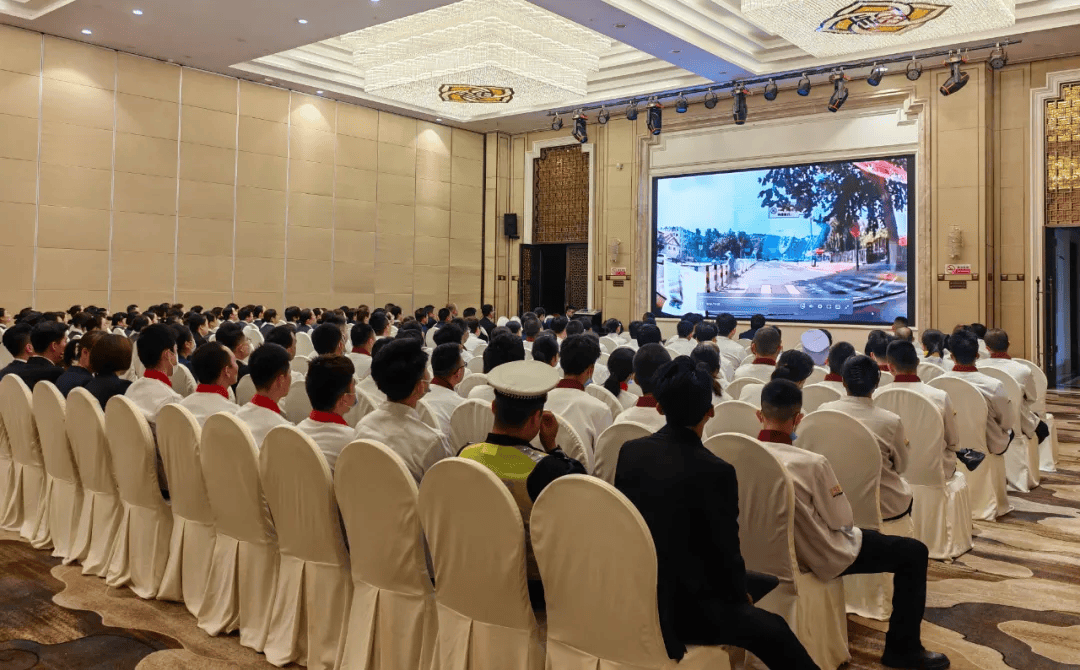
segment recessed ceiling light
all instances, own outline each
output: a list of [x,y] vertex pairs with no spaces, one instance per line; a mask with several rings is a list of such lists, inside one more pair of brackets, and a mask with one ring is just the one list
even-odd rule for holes
[[670,51],[670,53],[674,54],[678,54],[682,52],[680,51],[682,50],[676,49]]
[[297,20],[299,24],[305,24],[305,26],[308,22],[308,20],[306,19],[302,19],[302,18]]
[[[438,122],[442,122],[442,119],[440,118],[436,118],[435,121]],[[374,0],[376,1],[378,0]]]
[[626,27],[626,24],[618,23],[619,24],[614,24],[614,27],[617,29],[622,29]]
[[141,16],[144,14],[143,10],[139,9],[136,9],[132,10],[132,13],[137,16]]
[[315,92],[319,95],[323,95],[324,93],[324,91],[322,90],[318,90]]
[[81,32],[82,34],[87,35],[91,35],[92,33],[93,32],[89,29],[82,29]]

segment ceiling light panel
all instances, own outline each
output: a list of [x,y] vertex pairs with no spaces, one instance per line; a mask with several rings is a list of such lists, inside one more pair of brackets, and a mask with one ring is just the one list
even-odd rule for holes
[[34,20],[74,2],[76,0],[0,0],[0,14],[5,14],[27,20]]

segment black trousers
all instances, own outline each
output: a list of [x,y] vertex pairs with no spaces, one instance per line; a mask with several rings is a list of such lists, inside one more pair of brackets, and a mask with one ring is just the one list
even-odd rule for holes
[[888,631],[886,635],[885,650],[898,653],[922,650],[920,630],[925,607],[928,554],[927,546],[915,539],[885,535],[873,530],[863,529],[862,534],[862,547],[853,564],[845,571],[843,575],[893,573],[893,610]]

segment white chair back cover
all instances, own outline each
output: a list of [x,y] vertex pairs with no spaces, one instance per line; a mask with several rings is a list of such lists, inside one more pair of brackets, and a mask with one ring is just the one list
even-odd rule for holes
[[17,532],[21,523],[6,519],[6,513],[11,505],[11,497],[16,488],[14,482],[15,478],[14,463],[12,457],[11,448],[5,425],[4,425],[2,413],[0,413],[0,528]]
[[1059,447],[1058,443],[1056,422],[1053,414],[1047,412],[1046,397],[1048,386],[1048,381],[1046,375],[1040,367],[1031,361],[1023,359],[1012,359],[1024,365],[1032,372],[1036,384],[1037,399],[1032,406],[1033,411],[1047,424],[1050,435],[1039,444],[1039,466],[1041,471],[1056,471]]
[[476,399],[469,399],[454,409],[451,415],[451,432],[450,439],[452,449],[456,455],[466,445],[483,442],[491,431],[494,424],[494,415],[492,410],[491,403]]
[[895,376],[890,372],[884,371],[880,371],[880,378],[878,388],[882,388],[886,386],[891,385],[895,380]]
[[[610,335],[606,335],[600,339],[602,349],[609,354],[619,347],[624,346],[622,342],[616,338]],[[607,348],[603,347],[607,343]]]
[[901,418],[905,434],[910,442],[909,459],[906,470],[900,473],[909,484],[914,485],[944,487],[943,462],[944,424],[940,413],[930,400],[919,394],[896,385],[875,396],[873,404],[897,414]]
[[426,474],[419,495],[419,513],[431,553],[435,576],[438,619],[435,668],[439,670],[541,670],[544,666],[544,652],[538,627],[530,602],[526,580],[525,528],[518,507],[506,486],[486,467],[472,460],[449,458],[435,464]]
[[601,366],[607,367],[608,362],[610,357],[610,354],[606,352],[602,352],[600,356],[597,361],[598,365],[603,365]]
[[[13,357],[10,353],[6,348],[0,347],[0,367],[5,367],[13,361]],[[7,330],[5,329],[0,329],[0,335]]]
[[479,357],[482,361],[483,352],[487,349],[488,345],[486,342],[482,342],[476,346],[472,352],[474,359]]
[[128,586],[143,599],[152,599],[157,596],[168,559],[173,522],[171,510],[163,497],[157,471],[157,456],[154,437],[142,412],[127,397],[118,395],[108,401],[105,413],[106,434],[122,508],[122,516],[105,583],[113,587]]
[[314,354],[314,347],[309,333],[305,332],[298,332],[296,335],[296,357],[309,357]]
[[429,403],[425,399],[421,398],[418,402],[416,407],[419,417],[424,424],[436,430],[441,432],[441,427],[434,411]]
[[470,391],[477,386],[488,384],[486,375],[481,372],[477,372],[466,377],[459,383],[455,389],[458,394],[465,398],[468,398]]
[[235,390],[237,404],[241,407],[249,403],[257,392],[250,373],[241,378]]
[[[633,504],[610,484],[582,475],[572,475],[560,478],[547,487],[534,506],[530,525],[534,551],[544,581],[547,617],[547,646],[548,667],[576,670],[637,670],[671,668],[660,626],[657,601],[657,557],[650,531]],[[728,668],[726,653],[717,647],[694,650],[712,654],[710,668]]]
[[253,325],[249,325],[244,328],[244,334],[251,342],[253,350],[264,343],[264,339],[259,328]]
[[841,393],[834,388],[818,384],[811,384],[803,387],[803,413],[808,414],[814,412],[823,404],[841,399]]
[[622,422],[613,424],[604,430],[597,439],[594,455],[594,463],[591,474],[613,485],[620,452],[626,442],[651,435],[654,431],[648,427],[634,422]]
[[0,383],[0,413],[3,417],[12,453],[14,474],[14,489],[8,498],[9,508],[4,516],[5,528],[19,531],[20,535],[38,548],[47,548],[50,543],[48,537],[36,538],[38,512],[45,490],[46,481],[43,457],[34,418],[30,391],[20,377],[10,373]]
[[745,364],[752,363],[757,357],[754,353],[749,353],[740,361],[740,365]]
[[174,518],[169,557],[157,599],[181,601],[196,618],[201,608],[213,560],[216,538],[213,515],[203,477],[200,456],[201,430],[196,419],[188,410],[175,403],[163,407],[157,420],[157,434],[159,449],[170,488],[170,507]]
[[825,381],[826,376],[829,374],[829,369],[819,366],[815,366],[812,372],[805,382],[803,386],[813,385]]
[[257,450],[250,432],[246,425],[231,414],[221,413],[210,417],[203,426],[199,455],[202,473],[217,535],[213,559],[204,600],[198,616],[199,627],[212,636],[240,629],[240,644],[261,652],[266,642],[279,567],[279,556],[276,532],[266,502],[260,477]]
[[309,366],[310,358],[306,356],[302,356],[298,353],[292,360],[290,363],[290,371],[300,373],[306,376]]
[[197,387],[197,383],[191,371],[184,364],[179,364],[174,367],[173,375],[170,378],[174,390],[182,396],[187,397],[194,393]]
[[[559,425],[556,437],[556,443],[566,455],[578,461],[591,473],[593,460],[592,445],[587,445],[570,423],[559,414],[554,414]],[[542,450],[539,435],[531,442],[535,448]]]
[[484,364],[482,355],[476,355],[466,364],[466,368],[471,372],[476,373],[483,373],[483,364]]
[[599,344],[602,354],[606,353],[609,354],[614,350],[613,344],[604,337],[599,339]]
[[741,377],[733,381],[726,387],[725,392],[731,397],[737,399],[741,394],[744,388],[747,386],[755,384],[763,385],[765,383],[758,379],[747,377]]
[[293,384],[290,389],[289,393],[282,400],[280,404],[280,408],[287,419],[294,424],[296,424],[305,419],[310,415],[312,408],[307,394],[305,385],[301,384]]
[[47,381],[41,381],[35,387],[33,393],[33,411],[38,429],[46,477],[46,485],[35,536],[40,539],[49,539],[54,546],[53,556],[61,558],[66,565],[80,558],[73,551],[77,528],[82,506],[83,492],[66,429],[66,401],[54,385]]
[[855,418],[834,410],[820,410],[805,416],[797,429],[796,446],[826,456],[851,505],[855,523],[859,528],[879,529],[881,524],[880,493],[881,453],[873,434]]
[[945,373],[945,369],[932,363],[923,362],[918,364],[917,373],[923,383],[928,383]]
[[1007,483],[1021,492],[1028,492],[1040,485],[1040,476],[1038,447],[1022,433],[1022,412],[1025,411],[1023,400],[1023,391],[1015,379],[1004,370],[990,366],[983,366],[979,371],[1000,381],[1004,386],[1010,401],[1012,416],[1007,419],[1016,434],[1004,456]]
[[1026,366],[1032,373],[1035,383],[1037,394],[1037,400],[1034,406],[1035,411],[1041,415],[1046,411],[1046,398],[1048,387],[1048,380],[1046,374],[1038,365],[1031,361],[1026,359],[1014,358],[1013,360]]
[[322,452],[310,437],[291,426],[280,426],[267,433],[260,454],[260,474],[278,535],[280,558],[280,567],[269,632],[264,651],[268,661],[279,666],[295,661],[313,670],[333,670],[352,594],[348,552],[344,542],[331,471]]
[[624,408],[617,398],[600,383],[592,383],[585,387],[586,393],[602,401],[607,405],[612,416],[612,422],[622,412]]
[[737,433],[756,438],[763,428],[757,417],[758,408],[748,403],[736,400],[731,400],[720,403],[714,407],[715,416],[706,423],[704,430],[704,437],[706,438],[723,433]]
[[77,525],[72,552],[83,565],[82,574],[106,577],[108,563],[122,515],[121,506],[112,469],[111,458],[105,432],[104,416],[98,400],[83,388],[74,388],[67,398],[65,426],[83,489],[83,503]]
[[358,388],[356,396],[357,402],[343,417],[349,426],[354,427],[368,414],[372,412],[376,409],[375,401],[368,395],[364,393]]
[[339,455],[334,474],[336,495],[349,541],[353,590],[347,629],[342,638],[336,667],[393,670],[404,668],[428,669],[431,665],[437,631],[437,616],[433,587],[428,570],[418,509],[418,488],[401,457],[379,442],[359,440],[346,446]]

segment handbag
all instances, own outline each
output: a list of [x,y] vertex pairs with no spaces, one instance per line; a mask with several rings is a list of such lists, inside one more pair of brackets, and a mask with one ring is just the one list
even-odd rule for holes
[[969,471],[973,471],[985,460],[985,454],[969,448],[965,448],[957,452],[957,457],[965,466]]

